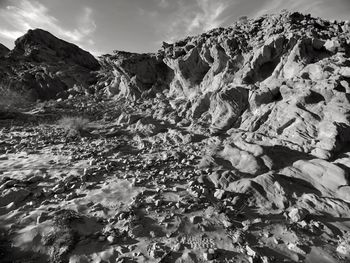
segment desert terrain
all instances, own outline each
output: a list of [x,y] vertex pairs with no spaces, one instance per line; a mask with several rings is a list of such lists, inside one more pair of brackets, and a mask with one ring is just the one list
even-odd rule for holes
[[164,43],[157,53],[139,54],[119,51],[96,58],[89,53],[40,29],[30,30],[16,41],[14,50],[0,47],[0,214],[0,262],[56,262],[60,263],[117,262],[263,262],[350,263],[350,21],[330,21],[304,14],[287,12],[252,19],[241,19],[229,27],[217,29],[173,43]]

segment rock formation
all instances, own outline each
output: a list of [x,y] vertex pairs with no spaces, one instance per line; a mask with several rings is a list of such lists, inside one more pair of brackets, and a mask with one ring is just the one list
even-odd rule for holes
[[0,85],[2,90],[12,90],[21,93],[25,93],[28,98],[33,100],[38,99],[44,100],[59,97],[68,97],[67,91],[75,87],[79,87],[85,90],[89,90],[89,87],[97,81],[93,72],[100,68],[99,62],[89,53],[81,49],[77,46],[57,38],[48,32],[40,29],[34,30],[30,30],[23,36],[16,40],[14,49],[7,53],[3,47],[0,52],[3,57],[0,63]]
[[97,60],[88,53],[41,30],[30,31],[16,41],[16,47],[11,51],[0,47],[0,84],[11,89],[31,90],[36,99],[59,98],[36,104],[28,111],[10,121],[0,120],[4,128],[0,129],[0,256],[7,262],[205,262],[350,262],[350,147],[350,26],[349,22],[329,21],[297,13],[283,12],[252,19],[245,18],[226,28],[220,28],[170,44],[166,42],[156,54],[136,54],[118,51],[102,56]]
[[163,43],[162,49],[156,54],[126,54],[118,52],[114,55],[103,57],[106,72],[100,81],[99,89],[104,88],[109,94],[136,99],[145,94],[165,93],[170,102],[177,105],[174,110],[180,112],[186,107],[185,117],[194,123],[203,120],[210,123],[209,132],[213,133],[236,129],[263,135],[275,139],[277,144],[308,153],[323,159],[327,159],[349,141],[349,102],[348,98],[350,70],[350,39],[349,34],[350,26],[347,22],[328,21],[297,13],[285,13],[235,23],[232,27],[214,29],[201,35],[187,38],[173,44]]

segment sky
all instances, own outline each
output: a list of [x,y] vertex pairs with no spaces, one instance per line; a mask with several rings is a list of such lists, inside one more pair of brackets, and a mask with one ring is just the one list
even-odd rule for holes
[[268,13],[275,13],[283,9],[298,11],[329,19],[350,20],[350,0],[0,0],[0,42],[9,48],[13,48],[15,40],[30,29],[39,28],[46,30],[60,38],[75,44],[97,56],[117,50],[133,52],[155,52],[161,47],[162,41],[173,42],[187,36],[199,34],[219,26],[229,26],[241,16],[256,17]]

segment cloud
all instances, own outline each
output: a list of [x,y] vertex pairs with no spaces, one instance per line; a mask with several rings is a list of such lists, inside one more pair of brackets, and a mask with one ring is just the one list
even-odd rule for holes
[[350,2],[347,0],[335,0],[331,1],[325,0],[273,0],[268,2],[262,6],[260,11],[255,14],[255,16],[258,16],[266,14],[279,12],[280,10],[284,9],[296,11],[299,11],[303,13],[310,13],[314,16],[319,16],[324,18],[333,19],[347,19],[349,14],[350,6]]
[[40,28],[48,31],[59,37],[61,37],[69,41],[79,44],[83,43],[93,44],[92,40],[90,39],[91,35],[96,29],[96,25],[93,19],[93,10],[88,7],[84,7],[79,17],[78,15],[76,28],[72,30],[66,29],[60,25],[60,21],[49,13],[49,9],[42,4],[36,1],[20,0],[17,5],[11,4],[4,6],[0,9],[0,18],[6,22],[7,26],[0,26],[0,35],[1,37],[13,40],[24,34],[27,30],[35,28]]
[[158,4],[161,8],[166,8],[170,5],[169,4],[168,0],[160,0]]
[[83,34],[88,35],[92,34],[96,29],[97,27],[95,22],[92,18],[93,14],[93,10],[89,7],[85,7],[83,13],[83,14],[79,19],[79,27]]
[[302,8],[303,13],[304,12],[308,12],[306,11],[311,10],[316,7],[322,2],[324,1],[320,0],[285,0],[274,0],[267,2],[267,4],[262,7],[256,14],[256,16],[261,16],[261,15],[273,13],[278,12],[283,9],[294,10],[296,10]]
[[219,0],[215,1],[207,0],[195,0],[192,4],[187,1],[183,0],[178,2],[178,6],[177,13],[173,18],[173,22],[167,25],[167,32],[165,37],[170,41],[174,41],[184,36],[197,34],[221,26],[224,21],[222,18],[223,12],[231,5],[230,1],[226,0]]
[[4,29],[0,29],[0,36],[7,39],[11,40],[15,40],[24,34],[20,31],[8,30]]
[[210,29],[218,27],[222,22],[222,20],[220,20],[221,15],[228,5],[228,4],[222,1],[199,0],[197,0],[197,4],[199,8],[199,11],[190,23],[188,31],[190,32],[198,29],[204,31],[210,30]]
[[350,0],[334,0],[330,2],[327,0],[238,0],[178,0],[176,10],[173,14],[169,15],[169,22],[162,25],[157,24],[159,35],[168,42],[173,42],[189,35],[196,35],[214,28],[222,26],[227,26],[231,24],[244,14],[250,17],[257,17],[266,14],[276,13],[284,9],[296,11],[300,11],[304,13],[310,13],[314,16],[318,16],[330,19],[347,19],[350,9]]

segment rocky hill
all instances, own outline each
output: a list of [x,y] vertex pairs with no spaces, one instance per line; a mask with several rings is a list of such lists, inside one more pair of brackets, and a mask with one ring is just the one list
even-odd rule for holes
[[293,149],[309,153],[324,159],[328,158],[349,140],[349,103],[348,99],[350,71],[350,25],[344,22],[328,21],[297,13],[283,13],[278,15],[262,17],[242,23],[238,22],[232,27],[215,29],[199,36],[189,37],[173,44],[164,43],[158,54],[131,54],[126,57],[117,54],[102,56],[103,63],[108,65],[102,84],[108,93],[117,96],[126,96],[132,99],[140,98],[143,93],[150,94],[166,91],[166,95],[177,113],[193,122],[209,123],[210,132],[224,132],[232,128],[273,138]]
[[5,46],[1,44],[0,45],[0,56],[2,57],[9,53],[10,50]]
[[39,29],[30,30],[23,36],[16,40],[14,49],[10,51],[6,49],[2,48],[0,53],[4,56],[1,60],[0,65],[0,86],[2,90],[10,89],[10,90],[25,94],[31,100],[41,99],[43,100],[60,97],[67,97],[67,90],[74,88],[88,90],[90,86],[96,82],[95,74],[93,72],[100,68],[98,61],[89,53],[72,44],[57,38],[48,32]]
[[170,44],[165,42],[156,54],[137,54],[119,51],[101,56],[97,60],[88,53],[41,30],[33,30],[17,40],[14,50],[1,49],[0,82],[3,87],[31,91],[34,97],[43,99],[60,98],[38,104],[18,119],[0,122],[0,184],[0,258],[5,258],[5,262],[138,262],[332,262],[347,263],[350,258],[350,96],[350,23],[326,20],[299,13],[284,12],[252,19],[241,20],[226,28],[220,28]]

